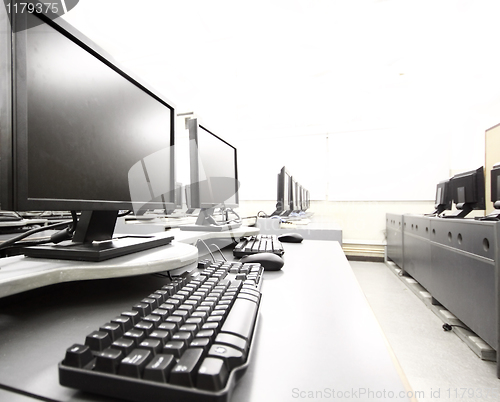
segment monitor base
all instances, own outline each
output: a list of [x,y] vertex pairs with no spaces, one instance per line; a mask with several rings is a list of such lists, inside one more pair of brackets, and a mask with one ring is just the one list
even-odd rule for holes
[[214,218],[215,208],[211,207],[212,208],[202,208],[194,225],[181,225],[179,229],[186,231],[218,232],[228,231],[239,228],[242,224],[241,219],[235,220],[229,220],[229,210],[225,210],[222,214],[224,219],[219,221]]
[[462,209],[457,210],[456,212],[448,215],[442,215],[439,217],[444,218],[453,218],[462,219],[466,217],[473,209],[469,205],[465,204],[462,208]]
[[242,226],[241,222],[235,223],[230,223],[215,225],[182,225],[178,227],[183,231],[190,231],[211,232],[219,232],[230,231],[238,228]]
[[28,257],[81,261],[98,262],[149,249],[170,244],[174,237],[161,234],[155,235],[128,235],[118,236],[110,240],[98,242],[80,243],[69,241],[54,245],[45,245],[26,247],[23,251],[24,255]]

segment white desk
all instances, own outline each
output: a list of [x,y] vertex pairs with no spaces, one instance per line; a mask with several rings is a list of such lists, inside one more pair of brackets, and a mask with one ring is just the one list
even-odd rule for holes
[[242,227],[228,232],[183,232],[179,230],[172,230],[167,233],[174,236],[175,240],[169,245],[127,255],[100,262],[89,262],[36,258],[30,258],[23,256],[17,256],[0,259],[0,297],[4,297],[9,295],[49,285],[64,282],[138,275],[171,270],[185,266],[197,260],[198,256],[198,250],[195,246],[198,239],[227,239],[226,245],[243,236],[258,233],[258,229]]
[[[313,392],[334,393],[337,400],[371,401],[376,400],[408,401],[406,381],[364,296],[340,247],[337,242],[305,240],[302,244],[285,244],[285,265],[281,271],[264,273],[263,294],[251,365],[236,387],[231,401],[249,402],[308,400],[300,396]],[[0,384],[47,399],[65,402],[104,402],[110,399],[63,387],[58,384],[57,363],[64,358],[65,349],[74,343],[82,342],[87,334],[167,282],[166,278],[149,275],[143,276],[64,283],[24,293],[0,300],[0,327],[2,331],[0,338]]]

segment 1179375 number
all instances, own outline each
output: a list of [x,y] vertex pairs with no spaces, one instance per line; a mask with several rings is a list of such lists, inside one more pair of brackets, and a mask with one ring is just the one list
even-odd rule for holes
[[[10,2],[6,4],[7,12],[10,13],[22,13],[26,12],[31,13],[48,13],[49,11],[56,14],[59,12],[59,8],[60,4],[59,3],[39,2],[31,2],[33,3],[26,2],[16,2],[13,4]],[[61,1],[64,2],[64,0]]]

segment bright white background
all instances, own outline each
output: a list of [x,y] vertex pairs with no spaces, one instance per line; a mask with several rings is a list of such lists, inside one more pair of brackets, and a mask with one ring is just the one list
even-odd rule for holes
[[273,200],[276,196],[276,174],[284,164],[311,193],[312,199],[346,201],[369,200],[433,200],[436,183],[460,171],[475,169],[484,164],[484,131],[500,121],[500,29],[500,2],[496,0],[258,0],[250,1],[192,0],[82,0],[64,18],[114,56],[119,63],[143,78],[175,104],[179,113],[194,112],[208,128],[238,148],[242,200]]

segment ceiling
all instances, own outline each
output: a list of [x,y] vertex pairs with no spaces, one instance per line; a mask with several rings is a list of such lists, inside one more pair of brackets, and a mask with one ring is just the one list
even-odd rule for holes
[[451,120],[479,121],[483,129],[500,122],[500,2],[469,0],[378,0],[268,0],[264,1],[176,0],[82,0],[64,18],[110,53],[123,65],[143,78],[175,104],[178,112],[195,112],[207,126],[229,140],[245,134],[260,138],[294,135],[313,135],[395,127],[417,121],[424,126],[446,124]]

